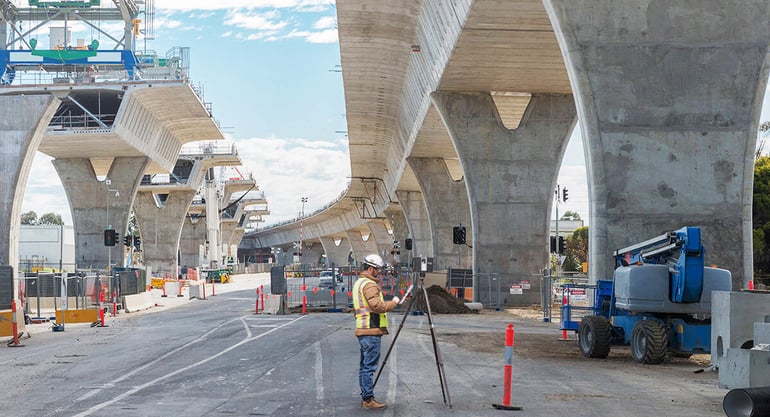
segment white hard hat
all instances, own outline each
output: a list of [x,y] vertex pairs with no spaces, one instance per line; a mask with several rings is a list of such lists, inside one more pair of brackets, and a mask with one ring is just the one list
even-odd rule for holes
[[384,266],[384,262],[382,258],[378,255],[376,254],[370,254],[366,256],[365,257],[363,263],[364,267],[370,266],[378,269],[382,269]]

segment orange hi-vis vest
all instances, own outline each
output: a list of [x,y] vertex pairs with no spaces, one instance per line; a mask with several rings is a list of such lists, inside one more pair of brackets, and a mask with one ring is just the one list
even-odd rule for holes
[[[368,302],[364,296],[363,291],[365,284],[371,284],[376,285],[376,283],[368,278],[360,276],[354,284],[353,291],[353,302],[357,329],[382,328],[387,328],[388,324],[387,313],[371,313]],[[384,301],[381,291],[379,295],[381,301]]]

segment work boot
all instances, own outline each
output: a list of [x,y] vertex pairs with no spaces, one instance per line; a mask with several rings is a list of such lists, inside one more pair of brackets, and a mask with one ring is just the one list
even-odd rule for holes
[[367,409],[371,409],[378,410],[387,408],[387,404],[377,402],[374,398],[375,397],[371,397],[371,398],[363,400],[362,404],[362,408]]

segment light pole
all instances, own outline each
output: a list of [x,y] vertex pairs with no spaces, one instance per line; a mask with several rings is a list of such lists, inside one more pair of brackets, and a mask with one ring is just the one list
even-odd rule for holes
[[[109,179],[105,179],[105,184],[107,187],[107,222],[108,224],[107,229],[112,231],[112,226],[110,220],[110,208],[111,204],[110,197],[110,193],[114,192],[114,197],[118,198],[120,195],[119,190],[115,189],[110,189],[111,182]],[[111,271],[111,246],[108,246],[108,257],[107,274],[109,275]]]
[[308,201],[308,197],[301,197],[301,203],[302,203],[301,207],[300,222],[299,245],[299,250],[298,254],[299,258],[299,262],[301,265],[302,261],[303,239],[303,229],[304,209],[305,203],[309,202]]

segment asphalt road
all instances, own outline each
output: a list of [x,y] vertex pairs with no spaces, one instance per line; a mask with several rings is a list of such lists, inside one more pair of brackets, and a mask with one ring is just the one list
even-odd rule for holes
[[[503,346],[490,348],[490,335],[501,334],[507,322],[516,321],[517,339],[553,332],[554,338],[560,333],[547,325],[530,323],[499,313],[459,316],[434,316],[453,409],[446,406],[437,374],[437,366],[426,316],[408,316],[376,391],[377,399],[391,405],[386,411],[362,411],[357,383],[358,345],[354,336],[352,315],[344,313],[275,316],[254,314],[254,290],[248,289],[184,303],[176,307],[137,315],[127,314],[104,328],[68,324],[65,332],[41,332],[23,340],[25,348],[0,348],[0,403],[2,416],[329,416],[381,415],[386,416],[559,416],[722,416],[721,401],[726,391],[718,388],[715,374],[693,374],[693,366],[684,365],[648,367],[613,359],[600,361],[572,358],[514,356],[513,403],[524,407],[522,411],[497,411],[490,406],[502,399]],[[391,315],[391,332],[395,334],[403,316]],[[393,335],[384,338],[383,351],[392,343]]]

